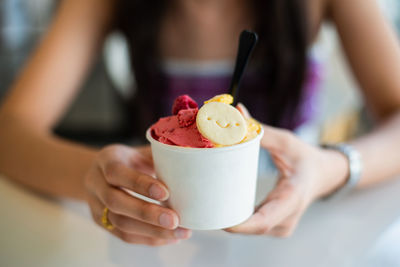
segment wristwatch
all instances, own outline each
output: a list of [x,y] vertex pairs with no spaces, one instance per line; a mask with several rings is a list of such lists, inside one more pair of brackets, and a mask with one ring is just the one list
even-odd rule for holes
[[337,144],[325,144],[321,145],[322,148],[335,150],[343,154],[347,158],[349,165],[349,174],[344,185],[337,189],[332,193],[322,198],[326,200],[333,198],[339,198],[349,193],[357,184],[361,177],[362,171],[362,163],[360,153],[355,149],[351,145],[343,143]]

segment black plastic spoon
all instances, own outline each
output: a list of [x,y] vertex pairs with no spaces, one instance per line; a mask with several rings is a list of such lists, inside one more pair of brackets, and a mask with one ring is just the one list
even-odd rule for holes
[[244,71],[248,63],[251,54],[258,40],[257,33],[245,30],[240,34],[239,41],[239,45],[234,71],[229,90],[229,92],[233,97],[234,100],[233,105],[236,106],[237,102],[237,97],[240,84]]

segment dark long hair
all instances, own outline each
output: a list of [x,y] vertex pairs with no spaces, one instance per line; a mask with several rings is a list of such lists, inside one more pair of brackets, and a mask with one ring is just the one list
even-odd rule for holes
[[[252,61],[258,75],[262,80],[260,88],[265,99],[264,112],[264,117],[259,119],[271,125],[276,126],[291,128],[295,122],[302,96],[302,90],[307,68],[308,25],[306,12],[307,8],[304,0],[251,0],[255,21],[254,30],[259,34],[259,42],[254,53]],[[136,99],[141,100],[134,103],[137,108],[147,102],[142,100],[156,101],[163,95],[153,96],[149,95],[144,88],[155,88],[162,87],[162,80],[159,68],[160,59],[159,50],[159,37],[160,23],[168,4],[168,0],[121,0],[116,23],[117,27],[124,32],[130,45],[131,60],[137,84],[138,90]],[[162,106],[155,104],[152,111],[141,115],[142,119],[151,123],[156,119],[151,114],[157,114],[157,107]],[[246,98],[243,94],[243,101],[239,93],[239,101],[246,103]],[[242,87],[241,92],[252,92]]]

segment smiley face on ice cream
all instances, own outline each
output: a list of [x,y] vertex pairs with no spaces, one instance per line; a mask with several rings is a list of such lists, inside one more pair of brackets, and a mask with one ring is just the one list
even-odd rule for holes
[[198,112],[196,120],[197,128],[201,134],[212,142],[218,145],[225,145],[223,146],[232,145],[238,143],[245,138],[247,132],[247,128],[245,120],[241,113],[231,105],[219,102],[211,102],[202,106]]

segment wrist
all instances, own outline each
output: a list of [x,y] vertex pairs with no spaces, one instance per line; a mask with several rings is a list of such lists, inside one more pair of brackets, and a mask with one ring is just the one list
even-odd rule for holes
[[318,178],[322,181],[321,182],[315,195],[315,199],[322,198],[331,195],[345,185],[349,177],[350,173],[349,162],[346,156],[342,153],[338,151],[329,149],[321,149],[321,161],[319,166],[321,170],[321,177]]

